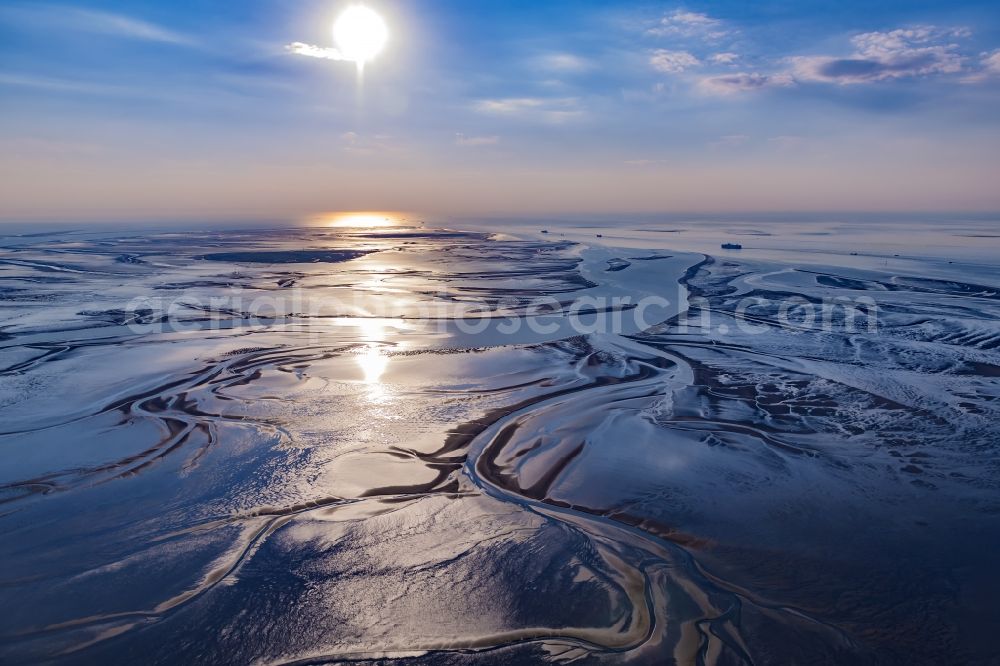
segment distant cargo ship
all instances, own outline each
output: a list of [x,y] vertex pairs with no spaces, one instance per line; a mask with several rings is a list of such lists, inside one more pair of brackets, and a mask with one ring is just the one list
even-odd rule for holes
[[721,246],[722,249],[735,250],[739,250],[743,249],[742,245],[737,243],[723,243]]

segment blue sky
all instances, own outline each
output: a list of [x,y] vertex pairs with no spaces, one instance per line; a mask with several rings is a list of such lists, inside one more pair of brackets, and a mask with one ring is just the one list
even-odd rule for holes
[[997,211],[1000,201],[1000,11],[995,2],[760,2],[676,3],[369,0],[366,4],[384,17],[391,33],[387,49],[358,76],[352,63],[304,57],[285,48],[295,42],[331,47],[331,25],[348,2],[306,0],[43,3],[13,1],[0,7],[0,216],[9,219],[120,219],[223,217],[294,219],[321,210],[402,210],[451,215],[826,210]]

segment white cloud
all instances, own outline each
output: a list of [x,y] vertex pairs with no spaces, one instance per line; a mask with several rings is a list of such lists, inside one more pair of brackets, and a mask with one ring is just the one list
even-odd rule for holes
[[856,84],[937,74],[953,74],[963,71],[963,58],[959,52],[959,45],[952,40],[969,37],[969,30],[962,28],[941,28],[933,26],[919,26],[885,32],[870,32],[857,35],[851,39],[855,52],[846,57],[820,56],[799,56],[791,59],[794,75],[798,80],[852,84]]
[[495,145],[500,142],[500,137],[495,135],[487,136],[468,136],[462,133],[456,133],[455,143],[460,146],[467,147],[477,147],[482,146]]
[[481,100],[475,103],[474,109],[482,113],[527,119],[541,120],[546,122],[559,123],[581,116],[582,112],[578,107],[579,100],[573,97],[553,98],[521,97],[523,98],[502,98]]
[[540,66],[545,69],[558,72],[573,73],[583,72],[591,69],[592,65],[589,61],[579,56],[568,53],[552,53],[540,57],[536,60]]
[[647,34],[662,37],[669,37],[674,49],[660,48],[653,51],[649,58],[650,65],[657,71],[669,74],[678,74],[692,68],[706,64],[715,65],[731,65],[737,62],[740,56],[736,53],[722,50],[719,41],[734,34],[723,21],[703,13],[678,9],[664,15],[658,21],[655,26],[647,30]]
[[781,73],[768,75],[757,73],[747,73],[741,72],[732,74],[704,77],[698,82],[698,86],[703,92],[711,94],[728,95],[770,88],[794,86],[795,82],[791,76]]
[[[770,73],[740,73],[706,76],[699,81],[698,86],[703,92],[714,94],[731,94],[768,88],[792,86],[799,82],[821,82],[848,85],[932,75],[950,75],[969,71],[965,65],[966,58],[961,54],[959,41],[971,35],[968,29],[930,26],[917,26],[893,31],[860,33],[850,39],[854,50],[847,56],[818,55],[796,56],[786,59],[792,65],[789,71]],[[983,81],[993,66],[1000,72],[1000,51],[984,58],[982,69],[960,80],[967,82]],[[735,53],[718,53],[706,59],[713,64],[731,65],[739,59]]]
[[394,146],[391,142],[391,136],[384,134],[377,134],[369,136],[364,135],[351,131],[343,133],[340,137],[343,151],[352,155],[365,156],[388,152],[397,150],[397,146]]
[[193,43],[191,39],[183,35],[148,22],[121,15],[81,9],[76,11],[84,25],[88,25],[92,31],[118,35],[124,37],[178,45],[189,45]]
[[153,23],[122,14],[60,5],[39,4],[34,6],[7,7],[0,9],[0,18],[43,28],[48,31],[56,30],[71,30],[103,34],[125,38],[184,46],[193,46],[197,43],[192,38]]
[[1000,74],[1000,48],[990,53],[984,54],[983,61],[983,65],[987,71],[996,74]]
[[709,59],[712,63],[725,65],[734,64],[740,57],[738,54],[730,52],[724,52],[711,55]]
[[292,54],[321,59],[340,61],[345,59],[337,49],[312,45],[300,42],[295,42],[285,46],[286,51]]
[[651,55],[649,61],[651,66],[658,71],[673,74],[680,73],[689,68],[699,65],[700,61],[693,55],[686,51],[674,51],[663,49],[657,49]]
[[971,84],[982,83],[990,80],[994,77],[1000,74],[1000,48],[991,52],[985,52],[980,54],[980,60],[979,67],[971,71],[960,79],[962,83]]
[[61,79],[35,76],[31,75],[0,74],[0,86],[14,86],[61,92],[78,93],[115,96],[120,95],[128,96],[129,89],[121,87],[90,83],[76,79]]
[[647,30],[648,34],[659,36],[672,36],[695,37],[712,40],[720,39],[728,35],[730,31],[725,29],[721,21],[702,13],[679,10],[675,10],[674,12],[664,15],[655,26]]
[[544,105],[544,100],[537,98],[504,98],[500,99],[491,99],[478,101],[475,108],[481,112],[504,114],[519,113],[528,110],[537,108]]
[[932,26],[919,26],[914,28],[893,30],[889,32],[877,32],[863,33],[852,38],[852,42],[857,48],[860,53],[873,58],[879,57],[890,59],[909,52],[917,45],[933,43],[945,39],[970,37],[971,32],[966,28],[940,28]]

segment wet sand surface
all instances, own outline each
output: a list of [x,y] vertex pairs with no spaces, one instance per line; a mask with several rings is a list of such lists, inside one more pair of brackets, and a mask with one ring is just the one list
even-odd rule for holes
[[[978,228],[918,237],[923,252],[882,248],[869,234],[841,232],[821,246],[767,226],[740,238],[743,225],[685,237],[674,228],[599,229],[601,245],[587,241],[594,228],[511,235],[475,231],[306,229],[151,233],[82,232],[0,237],[0,660],[6,663],[329,663],[830,664],[998,663],[1000,520],[1000,272],[996,239]],[[717,250],[720,237],[746,243],[742,253]]]

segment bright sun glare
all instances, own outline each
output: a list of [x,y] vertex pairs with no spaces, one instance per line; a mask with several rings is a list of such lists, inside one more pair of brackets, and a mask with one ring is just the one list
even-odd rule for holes
[[343,58],[355,62],[360,66],[371,60],[381,52],[388,38],[388,30],[383,20],[376,12],[362,5],[354,5],[346,9],[336,21],[333,30],[335,43]]
[[343,212],[339,213],[327,213],[315,216],[315,222],[323,226],[355,228],[367,228],[399,226],[403,222],[403,218],[396,213],[380,212]]

